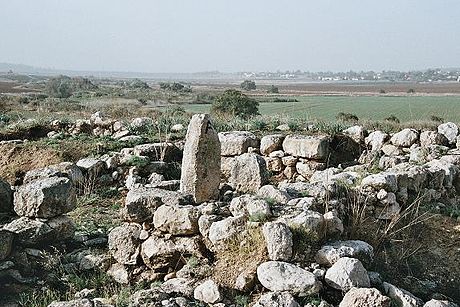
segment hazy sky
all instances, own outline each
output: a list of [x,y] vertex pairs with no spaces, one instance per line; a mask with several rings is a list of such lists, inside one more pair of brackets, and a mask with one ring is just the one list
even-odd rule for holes
[[238,71],[295,70],[356,70],[409,69],[460,66],[460,0],[454,0],[254,0],[77,0],[0,0],[0,62],[18,63],[59,69],[157,72]]

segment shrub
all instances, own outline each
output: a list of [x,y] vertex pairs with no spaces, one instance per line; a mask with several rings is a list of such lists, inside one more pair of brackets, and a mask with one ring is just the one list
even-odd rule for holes
[[396,116],[392,114],[383,120],[391,122],[396,123],[400,123],[400,121]]
[[381,94],[385,94],[387,92],[383,89],[380,89],[379,93]]
[[430,118],[431,121],[438,122],[444,122],[444,119],[440,117],[435,115],[431,115]]
[[243,90],[248,90],[246,91],[254,90],[256,89],[256,85],[254,81],[250,80],[246,80],[242,82],[240,86]]
[[86,91],[98,89],[89,79],[80,77],[73,78],[63,75],[62,75],[49,79],[46,85],[46,91],[49,96],[57,98],[67,98],[71,96],[74,92],[79,91]]
[[298,100],[294,98],[274,98],[273,102],[298,102]]
[[192,90],[190,86],[183,85],[182,83],[174,82],[172,83],[162,82],[158,85],[160,85],[160,89],[167,90],[175,92],[192,92]]
[[266,91],[269,93],[279,93],[279,88],[277,86],[273,85],[271,85],[271,87]]
[[409,88],[411,89],[408,89],[407,93],[411,94],[415,93],[415,90],[413,88]]
[[229,89],[219,96],[216,99],[212,105],[211,112],[219,116],[227,117],[229,116],[234,117],[238,117],[246,119],[255,115],[259,115],[258,109],[259,103],[255,100],[251,98],[237,90]]
[[145,82],[139,79],[134,79],[129,85],[130,88],[137,89],[148,89],[150,88],[148,84]]
[[345,122],[357,122],[359,119],[357,115],[350,113],[339,112],[336,117],[336,119]]

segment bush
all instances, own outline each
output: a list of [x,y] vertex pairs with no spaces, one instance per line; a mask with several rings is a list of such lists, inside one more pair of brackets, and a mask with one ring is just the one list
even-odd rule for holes
[[79,77],[73,78],[64,75],[60,75],[60,76],[49,79],[46,85],[46,91],[49,96],[56,98],[67,98],[71,96],[74,92],[79,91],[85,91],[94,90],[98,88],[88,79]]
[[380,89],[379,93],[381,94],[385,94],[387,92],[383,89]]
[[345,122],[357,122],[359,119],[357,115],[350,113],[339,112],[336,117],[336,119]]
[[294,98],[277,98],[279,97],[275,98],[274,97],[273,102],[298,102],[298,100]]
[[279,88],[274,85],[270,85],[272,86],[266,91],[269,93],[279,93]]
[[395,115],[391,115],[383,120],[396,123],[400,123],[400,121]]
[[415,93],[415,90],[413,88],[409,88],[411,89],[408,89],[407,93],[411,94]]
[[440,117],[435,115],[431,115],[430,118],[431,121],[438,122],[444,122],[444,119]]
[[150,88],[148,84],[145,82],[139,79],[134,79],[129,85],[130,88],[137,89],[148,89]]
[[246,91],[254,90],[256,89],[256,85],[254,81],[250,80],[246,80],[242,82],[240,86],[243,90],[248,90]]
[[228,116],[235,117],[240,117],[245,119],[259,114],[258,109],[259,103],[255,100],[251,98],[237,90],[229,89],[219,96],[216,99],[213,103],[211,108],[211,112],[219,116],[228,117]]
[[158,85],[160,85],[160,89],[167,90],[175,92],[192,92],[192,90],[190,86],[183,85],[182,83],[174,82],[172,83],[162,82]]

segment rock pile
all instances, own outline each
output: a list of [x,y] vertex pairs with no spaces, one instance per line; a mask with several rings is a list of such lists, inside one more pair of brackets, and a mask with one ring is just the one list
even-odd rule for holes
[[[440,125],[436,132],[405,129],[391,135],[381,131],[367,131],[361,126],[349,127],[341,137],[274,134],[259,138],[247,131],[235,131],[216,134],[207,115],[195,115],[190,122],[182,157],[179,147],[169,143],[143,144],[100,159],[79,161],[77,171],[70,167],[59,169],[38,170],[25,176],[24,186],[16,188],[13,202],[12,191],[7,184],[0,182],[0,213],[14,211],[21,217],[0,229],[0,260],[9,256],[12,239],[27,245],[40,239],[54,238],[49,229],[58,229],[62,233],[66,213],[75,207],[73,182],[82,176],[94,175],[98,179],[109,178],[128,191],[122,211],[124,223],[112,229],[108,235],[108,248],[113,261],[106,271],[116,281],[123,284],[159,281],[163,283],[137,292],[130,298],[131,306],[190,306],[199,302],[216,306],[233,306],[236,295],[262,293],[252,298],[254,306],[310,306],[390,306],[392,301],[404,306],[456,306],[453,302],[432,300],[425,303],[409,292],[383,280],[377,272],[368,271],[374,259],[374,247],[363,241],[346,239],[344,235],[348,196],[358,194],[356,206],[365,205],[365,214],[377,221],[391,219],[399,214],[416,198],[448,204],[458,201],[460,185],[460,151],[455,147],[459,129],[452,123]],[[167,162],[183,159],[180,185],[165,178]],[[72,302],[54,303],[50,306],[98,306],[97,300],[84,297]],[[128,162],[133,156],[144,161],[143,166],[129,166]],[[353,148],[351,155],[337,149],[339,137],[346,148]],[[323,297],[317,302],[308,301],[314,297]],[[95,116],[94,123],[105,123]],[[11,227],[20,222],[27,226]],[[25,229],[34,229],[21,236]],[[135,123],[142,126],[143,119]],[[362,148],[362,153],[353,150]]]

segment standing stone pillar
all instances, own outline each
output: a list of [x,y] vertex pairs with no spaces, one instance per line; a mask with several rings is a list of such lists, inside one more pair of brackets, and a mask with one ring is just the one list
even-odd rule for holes
[[200,203],[218,198],[221,170],[220,168],[221,164],[221,147],[218,135],[213,128],[208,114],[195,114],[192,118],[188,127],[183,155],[180,188],[181,192],[192,195],[196,203]]

